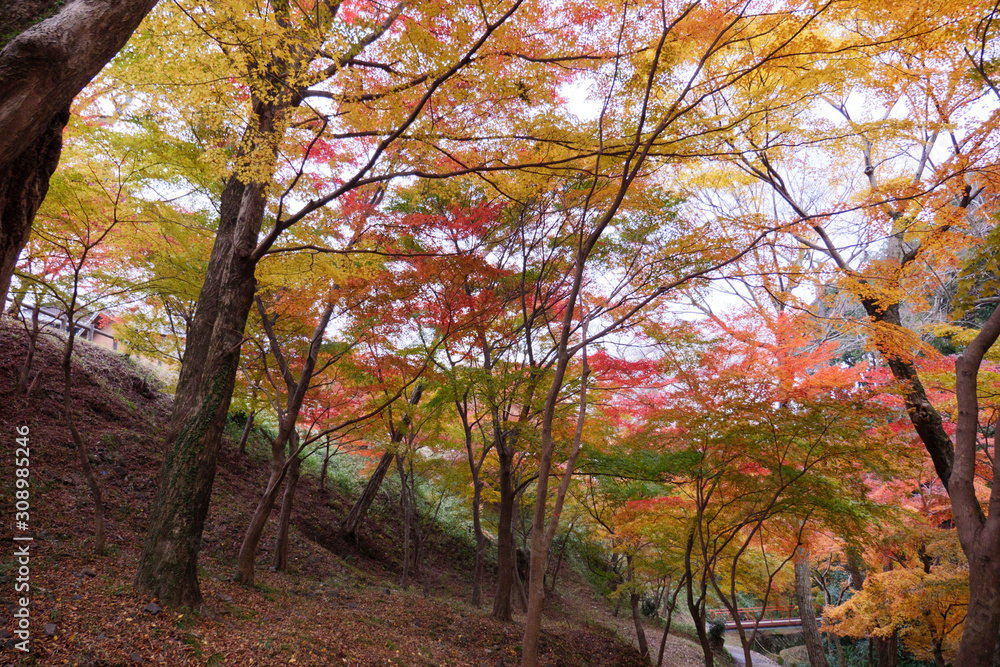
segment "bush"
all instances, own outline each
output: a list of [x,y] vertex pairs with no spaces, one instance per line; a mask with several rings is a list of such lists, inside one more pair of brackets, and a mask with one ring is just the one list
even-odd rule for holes
[[726,629],[724,620],[720,618],[716,618],[709,623],[708,632],[708,638],[712,651],[717,654],[721,654],[724,650],[724,641]]
[[655,618],[657,611],[657,605],[654,599],[647,597],[643,597],[641,604],[641,613],[648,618]]

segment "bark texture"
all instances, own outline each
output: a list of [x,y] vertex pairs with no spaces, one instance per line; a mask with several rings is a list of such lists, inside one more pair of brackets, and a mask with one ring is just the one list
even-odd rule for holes
[[797,552],[794,565],[796,598],[799,608],[802,631],[808,654],[811,667],[828,667],[822,644],[822,639],[816,622],[814,603],[812,592],[812,577],[809,559],[809,550],[800,545]]
[[1000,336],[1000,308],[997,308],[983,326],[979,334],[956,361],[956,397],[959,411],[955,439],[955,462],[950,488],[954,520],[961,544],[969,563],[969,601],[961,640],[954,664],[986,667],[992,664],[1000,628],[1000,489],[996,483],[1000,478],[1000,457],[996,456],[996,435],[994,435],[993,484],[990,494],[988,516],[984,516],[974,486],[979,427],[978,372],[984,356]]
[[263,216],[266,189],[260,184],[245,184],[233,175],[223,192],[220,222],[196,312],[187,342],[166,439],[166,451],[157,492],[150,513],[150,521],[135,581],[136,589],[172,606],[195,607],[202,601],[197,575],[197,558],[213,485],[219,449],[233,389],[243,335],[256,287],[252,257]]
[[19,156],[0,167],[0,312],[6,311],[6,300],[17,259],[30,235],[34,217],[48,190],[49,180],[57,167],[62,145],[62,134],[69,117],[68,106],[60,112],[55,114],[41,134]]

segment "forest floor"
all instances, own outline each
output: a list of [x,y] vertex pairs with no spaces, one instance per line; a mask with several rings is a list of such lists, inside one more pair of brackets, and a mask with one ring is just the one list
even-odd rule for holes
[[[74,367],[76,413],[104,492],[109,550],[104,557],[93,556],[93,504],[61,413],[62,389],[55,343],[42,343],[35,364],[44,373],[35,394],[29,399],[11,392],[25,352],[25,336],[9,323],[0,325],[0,495],[0,540],[7,555],[0,557],[0,666],[265,665],[454,665],[488,667],[518,664],[522,615],[509,624],[489,616],[489,599],[481,610],[470,606],[472,550],[468,543],[431,527],[424,571],[406,591],[398,585],[400,556],[397,510],[387,497],[376,503],[357,543],[343,541],[334,530],[351,500],[337,485],[322,491],[315,477],[304,475],[297,492],[290,549],[290,574],[276,573],[267,568],[276,530],[271,524],[258,554],[256,587],[246,588],[231,581],[242,533],[266,477],[267,461],[262,455],[241,455],[230,439],[222,449],[199,564],[204,607],[192,614],[162,606],[133,591],[132,583],[162,456],[162,436],[171,398],[154,390],[137,366],[119,355],[83,344]],[[568,571],[547,606],[540,652],[542,665],[627,667],[641,664],[627,614],[613,618],[610,606],[579,573]],[[14,649],[15,577],[13,522],[15,428],[29,426],[31,469],[30,654]],[[687,667],[701,664],[697,645],[672,636],[664,666]],[[658,646],[659,632],[650,634],[650,643]]]

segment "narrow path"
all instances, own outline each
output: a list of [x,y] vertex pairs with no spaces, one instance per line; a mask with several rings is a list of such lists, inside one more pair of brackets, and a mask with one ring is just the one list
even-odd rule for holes
[[[742,647],[727,645],[725,647],[733,659],[734,663],[737,667],[745,667],[746,664]],[[762,654],[755,652],[751,652],[753,667],[779,667],[779,665]]]

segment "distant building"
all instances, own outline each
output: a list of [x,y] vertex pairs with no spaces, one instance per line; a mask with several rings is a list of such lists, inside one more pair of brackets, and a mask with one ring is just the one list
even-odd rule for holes
[[[86,313],[79,317],[75,325],[77,339],[81,339],[103,348],[118,352],[126,353],[129,351],[120,344],[115,332],[116,319],[104,310]],[[63,311],[50,307],[42,306],[38,313],[38,321],[40,330],[68,331],[67,317]],[[152,370],[168,383],[174,380],[172,376],[174,371],[169,363],[165,365],[163,361],[151,359],[132,353],[133,358]],[[29,324],[34,316],[35,304],[23,302],[19,305],[20,315]],[[18,306],[14,306],[10,309],[12,316]]]
[[[78,318],[75,327],[77,337],[88,341],[98,346],[117,351],[119,347],[114,330],[114,318],[102,310],[94,313],[87,313]],[[68,325],[67,318],[64,312],[55,308],[42,306],[38,311],[38,320],[40,328],[62,331],[68,331]],[[27,323],[33,319],[35,308],[34,304],[21,302],[20,307],[20,315]]]

